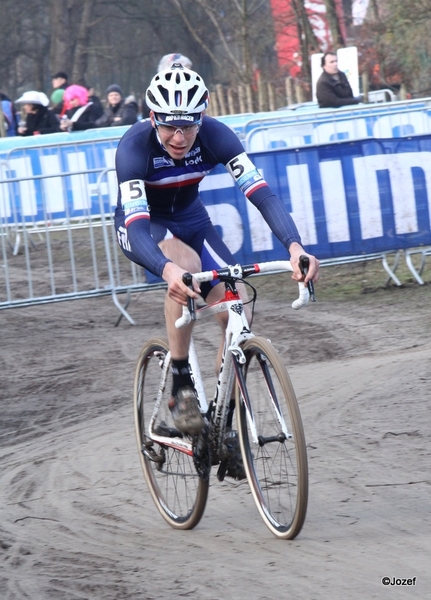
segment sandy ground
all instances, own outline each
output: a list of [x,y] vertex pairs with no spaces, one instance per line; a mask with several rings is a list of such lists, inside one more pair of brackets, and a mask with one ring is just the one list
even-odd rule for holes
[[[144,339],[163,330],[162,293],[153,291],[134,296],[129,311],[138,324],[131,326],[125,319],[115,328],[118,312],[109,297],[1,311],[1,348],[0,597],[4,600],[87,600],[208,599],[262,599],[431,598],[430,471],[431,437],[431,351],[430,270],[424,275],[429,283],[422,287],[408,279],[402,288],[383,288],[384,275],[380,266],[365,266],[325,268],[318,290],[318,302],[297,313],[286,306],[287,291],[282,293],[273,285],[260,293],[254,331],[267,334],[282,353],[298,395],[308,444],[310,475],[310,498],[307,519],[299,537],[292,542],[276,540],[259,518],[246,482],[218,481],[213,474],[207,509],[200,524],[190,532],[173,531],[158,515],[147,490],[137,453],[132,412],[132,387],[135,362]],[[213,350],[216,331],[196,332]],[[406,585],[382,585],[382,578],[398,579]],[[352,284],[345,275],[353,270],[356,278]]]

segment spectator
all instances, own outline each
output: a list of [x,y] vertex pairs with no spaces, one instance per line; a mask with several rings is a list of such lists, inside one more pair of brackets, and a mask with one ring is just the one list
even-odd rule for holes
[[[63,101],[62,103],[63,95],[65,90],[68,86],[68,74],[62,71],[60,71],[52,75],[52,86],[54,91],[51,96],[51,101],[53,105],[53,109],[56,114],[60,115],[63,109]],[[55,93],[55,100],[52,98]]]
[[43,92],[31,91],[26,91],[15,103],[23,105],[23,110],[26,114],[25,125],[18,125],[18,135],[25,136],[44,134],[55,133],[60,131],[59,122],[57,117],[52,109],[48,108],[49,103],[49,99]]
[[334,52],[327,52],[322,56],[321,64],[323,71],[317,82],[316,89],[316,95],[320,108],[336,108],[348,105],[354,105],[361,102],[363,96],[354,97],[352,89],[344,72],[339,70],[337,56]]
[[55,114],[59,116],[62,110],[63,106],[63,101],[64,89],[57,89],[52,92],[50,99],[51,107]]
[[9,137],[17,135],[17,121],[16,116],[15,109],[12,102],[8,96],[2,92],[0,92],[0,137]]
[[103,114],[104,113],[104,109],[101,101],[99,97],[97,96],[93,87],[87,87],[88,93],[88,101],[93,103],[94,109],[94,114],[96,115],[96,119],[100,118]]
[[157,72],[164,70],[171,67],[173,63],[178,63],[182,65],[186,68],[191,69],[192,65],[192,61],[187,57],[181,54],[177,53],[169,54],[163,56],[160,61],[158,67]]
[[63,98],[65,114],[61,114],[60,127],[62,131],[78,131],[90,129],[95,127],[95,111],[93,103],[88,101],[88,90],[82,86],[73,84],[66,88]]
[[96,127],[108,127],[134,124],[137,120],[138,106],[134,96],[129,96],[125,101],[123,92],[120,86],[113,84],[107,88],[106,92],[107,103],[104,114],[96,121]]

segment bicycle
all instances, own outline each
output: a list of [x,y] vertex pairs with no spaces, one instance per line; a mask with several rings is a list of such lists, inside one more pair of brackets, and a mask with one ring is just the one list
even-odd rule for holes
[[[230,266],[219,270],[193,274],[198,283],[218,279],[225,284],[225,297],[216,303],[197,308],[191,300],[175,326],[181,327],[193,320],[199,321],[225,310],[229,312],[223,352],[213,399],[208,404],[193,338],[190,348],[189,361],[201,411],[205,416],[206,424],[201,434],[193,436],[184,435],[175,428],[168,407],[171,384],[169,347],[164,339],[152,338],[144,345],[137,362],[134,386],[134,407],[136,438],[145,479],[157,508],[167,523],[177,529],[191,529],[198,524],[204,512],[208,494],[211,467],[218,465],[217,477],[221,482],[229,471],[240,478],[245,472],[255,503],[265,524],[277,538],[292,539],[300,533],[306,516],[308,497],[308,473],[306,443],[298,403],[288,374],[277,352],[269,340],[253,335],[245,314],[244,305],[237,291],[236,282],[256,273],[293,271],[289,261],[272,261],[258,264]],[[315,298],[311,281],[308,286],[300,283],[300,296],[291,306],[297,309]],[[308,257],[301,257],[301,267],[306,273]],[[187,285],[191,285],[192,275],[186,273],[183,279]],[[252,306],[254,311],[257,290],[248,284],[253,291]],[[235,390],[235,403],[231,399]]]

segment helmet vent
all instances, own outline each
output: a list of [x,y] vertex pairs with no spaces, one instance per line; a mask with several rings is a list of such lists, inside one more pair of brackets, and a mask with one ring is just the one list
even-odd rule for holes
[[188,98],[187,103],[190,104],[195,95],[198,90],[199,89],[197,85],[194,86],[188,90]]
[[[158,85],[158,90],[162,96],[165,101],[165,102],[169,102],[169,93],[167,89],[162,85]],[[159,101],[158,104],[160,105]]]
[[147,96],[148,100],[159,107],[160,107],[160,104],[155,97],[153,93],[149,90],[147,92]]

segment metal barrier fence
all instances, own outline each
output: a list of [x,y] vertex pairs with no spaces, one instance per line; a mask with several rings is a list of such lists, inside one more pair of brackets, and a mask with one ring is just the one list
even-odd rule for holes
[[247,152],[256,152],[286,148],[298,148],[315,145],[367,139],[400,138],[416,135],[431,134],[431,102],[428,98],[420,100],[390,103],[390,108],[386,105],[374,106],[363,104],[354,108],[350,106],[337,109],[299,109],[290,114],[276,113],[255,119],[249,118],[242,131],[243,143]]
[[[166,286],[163,282],[146,279],[143,270],[126,259],[118,247],[113,224],[113,210],[116,203],[117,185],[114,168],[115,149],[125,128],[118,128],[118,132],[89,139],[82,136],[56,134],[38,137],[47,140],[23,140],[0,159],[0,234],[2,257],[0,280],[0,309],[85,297],[110,294],[121,314],[134,323],[127,310],[131,292]],[[401,285],[396,273],[402,255],[417,282],[423,284],[422,273],[426,258],[431,252],[431,136],[411,136],[404,138],[350,142],[254,154],[254,162],[293,215],[308,250],[325,259],[323,265],[379,259],[388,275],[396,285]],[[285,257],[285,251],[274,237],[256,209],[248,203],[224,168],[218,167],[201,183],[201,196],[215,225],[220,228],[223,238],[239,262],[270,260]],[[417,269],[412,262],[417,253],[421,262]],[[389,264],[390,255],[394,255],[393,265]]]
[[[41,208],[46,220],[28,222],[25,218],[12,224],[0,219],[0,231],[2,258],[3,283],[0,287],[0,309],[10,308],[96,296],[109,295],[121,313],[117,324],[124,315],[131,324],[135,323],[127,311],[131,292],[164,287],[164,283],[147,283],[142,269],[124,257],[117,243],[113,220],[112,199],[106,192],[107,181],[114,168],[91,170],[97,175],[96,190],[99,204],[98,216],[91,212],[90,206],[78,217],[70,217],[67,202],[65,206],[66,216],[60,219],[50,219],[44,196]],[[58,178],[66,188],[70,179],[82,175],[89,175],[88,171],[76,171],[65,174],[54,174],[43,179]],[[39,181],[42,176],[31,176],[24,179],[11,178],[7,182],[8,186]],[[18,198],[16,215],[24,215],[23,210]],[[125,303],[121,303],[120,297],[122,293],[126,295]]]
[[[146,281],[144,271],[124,257],[118,245],[114,228],[112,207],[113,199],[106,192],[106,184],[113,169],[98,169],[96,187],[100,213],[96,216],[89,210],[78,218],[72,218],[68,215],[63,219],[27,223],[24,219],[12,226],[1,221],[0,234],[1,239],[3,282],[0,286],[0,309],[18,307],[90,297],[109,295],[120,312],[116,326],[124,316],[131,324],[135,322],[127,311],[133,292],[164,288],[165,284],[159,281]],[[322,266],[349,263],[380,259],[389,279],[397,285],[401,285],[396,273],[401,256],[401,250],[393,252],[380,252],[358,256],[346,256],[323,260]],[[417,282],[423,284],[421,275],[429,248],[405,250],[407,263]],[[88,171],[76,171],[65,174],[54,174],[47,178],[60,178],[64,187],[69,179],[84,174],[88,175]],[[418,271],[410,259],[415,252],[421,253],[421,263]],[[12,186],[24,180],[10,179],[7,184]],[[26,182],[37,181],[40,177],[30,176]],[[41,210],[48,215],[44,199]],[[22,207],[17,205],[17,214],[23,214]],[[119,300],[124,294],[125,298],[123,303]],[[393,259],[393,264],[389,266],[389,259]]]

